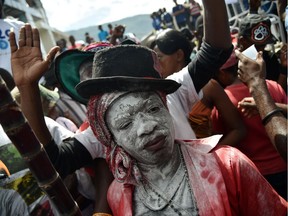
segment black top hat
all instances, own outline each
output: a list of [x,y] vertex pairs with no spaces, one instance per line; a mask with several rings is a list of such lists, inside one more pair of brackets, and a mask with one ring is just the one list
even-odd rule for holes
[[180,87],[180,84],[175,81],[161,78],[160,68],[156,53],[149,48],[139,45],[119,45],[98,51],[94,56],[92,74],[92,78],[81,82],[76,86],[76,90],[82,97],[87,98],[96,94],[117,91],[161,91],[167,94],[172,93]]

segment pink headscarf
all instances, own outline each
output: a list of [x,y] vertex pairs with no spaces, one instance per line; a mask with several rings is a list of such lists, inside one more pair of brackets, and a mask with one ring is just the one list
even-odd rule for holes
[[135,160],[130,157],[123,148],[117,145],[116,144],[109,129],[107,127],[105,119],[106,112],[110,104],[118,98],[123,96],[129,92],[113,92],[111,93],[107,93],[101,94],[91,97],[88,103],[88,119],[92,130],[94,134],[102,144],[106,146],[106,160],[116,180],[123,183],[137,184],[141,179],[141,175]]
[[[116,91],[114,92],[99,94],[91,97],[88,103],[88,118],[90,126],[94,134],[100,142],[102,144],[106,146],[106,160],[115,178],[119,182],[137,185],[142,179],[142,176],[135,159],[134,159],[120,146],[115,143],[112,134],[107,126],[105,118],[107,110],[112,103],[117,99],[118,99],[132,92],[120,92]],[[166,103],[166,94],[161,92],[157,92],[165,105]]]

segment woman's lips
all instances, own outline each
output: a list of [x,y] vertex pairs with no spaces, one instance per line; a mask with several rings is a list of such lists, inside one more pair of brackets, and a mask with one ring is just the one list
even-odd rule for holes
[[144,148],[150,151],[156,151],[164,147],[165,141],[165,140],[164,136],[159,136],[161,137],[158,137],[150,141],[146,144],[145,144]]

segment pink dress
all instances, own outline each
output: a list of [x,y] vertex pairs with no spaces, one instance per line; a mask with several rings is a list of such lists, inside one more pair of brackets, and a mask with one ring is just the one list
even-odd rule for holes
[[[235,148],[227,146],[216,147],[207,145],[204,138],[203,140],[179,141],[189,175],[190,184],[197,202],[197,206],[199,210],[199,215],[203,216],[220,215],[241,215],[250,216],[265,215],[274,216],[286,215],[288,206],[286,201],[278,195],[275,191],[259,172],[253,163],[243,154]],[[108,201],[114,216],[128,216],[133,215],[133,192],[134,186],[130,185],[125,185],[121,183],[114,181],[111,185],[108,192]]]

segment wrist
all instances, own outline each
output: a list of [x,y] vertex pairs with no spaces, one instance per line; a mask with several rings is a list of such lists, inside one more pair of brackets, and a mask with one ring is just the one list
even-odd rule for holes
[[249,92],[252,94],[256,92],[260,91],[260,89],[268,88],[266,86],[266,80],[262,78],[256,78],[258,77],[254,78],[253,78],[248,81],[250,82],[247,82],[247,85],[249,89]]
[[24,91],[22,92],[30,91],[34,91],[34,90],[39,88],[38,86],[38,82],[34,82],[30,83],[23,84],[19,85],[16,85],[19,91],[21,92]]
[[273,111],[268,112],[262,120],[262,124],[265,126],[270,120],[273,116],[281,113],[281,115],[283,114],[281,109],[280,108],[276,108],[272,110]]

